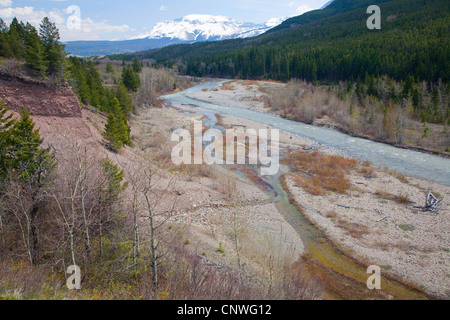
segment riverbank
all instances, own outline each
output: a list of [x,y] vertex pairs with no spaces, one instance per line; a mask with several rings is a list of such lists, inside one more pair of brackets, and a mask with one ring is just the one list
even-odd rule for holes
[[[305,217],[324,233],[327,238],[340,250],[364,266],[379,265],[383,273],[413,289],[417,288],[434,298],[447,299],[450,285],[448,257],[449,253],[450,240],[448,215],[450,212],[448,204],[444,203],[439,214],[425,213],[413,206],[424,205],[426,192],[431,191],[441,199],[447,199],[450,195],[450,187],[426,180],[409,177],[386,170],[378,169],[367,164],[359,163],[349,176],[351,190],[346,194],[328,192],[322,196],[311,195],[295,182],[295,173],[286,174],[286,190],[301,207]],[[281,146],[285,155],[300,150],[306,153],[314,151],[329,155],[341,155],[339,150],[316,145],[313,141],[281,132]],[[222,122],[228,128],[237,123],[245,128],[259,129],[265,126],[250,121],[222,115]]]
[[[205,90],[187,95],[190,98],[210,103],[233,107],[245,108],[250,110],[277,115],[290,120],[293,118],[286,114],[282,110],[274,111],[269,107],[267,102],[270,92],[279,91],[285,88],[287,84],[278,82],[269,81],[235,80],[231,80],[223,83],[221,87],[210,90]],[[389,140],[377,138],[367,134],[359,134],[354,130],[350,130],[349,126],[344,126],[330,118],[329,116],[324,115],[319,118],[314,119],[313,125],[320,127],[331,128],[350,136],[365,139],[390,145],[399,148],[421,152],[448,158],[450,158],[450,153],[444,149],[439,150],[432,145],[436,143],[437,136],[442,136],[442,131],[446,129],[441,125],[425,124],[418,122],[411,123],[404,131],[408,133],[411,137],[405,138],[402,145]],[[450,147],[448,138],[446,146]],[[426,129],[427,134],[423,134]]]
[[[349,173],[350,190],[346,195],[330,192],[321,196],[309,194],[295,181],[295,176],[287,175],[287,190],[304,209],[305,216],[324,232],[333,244],[356,260],[361,262],[379,265],[383,273],[387,273],[405,283],[422,290],[432,297],[443,299],[449,298],[450,276],[448,260],[450,241],[448,217],[449,208],[445,201],[450,195],[449,187],[432,181],[399,175],[393,172],[373,167],[362,168],[360,162],[359,169]],[[268,113],[261,98],[255,97],[255,87],[248,86],[243,82],[239,88],[206,90],[189,94],[190,98],[231,107],[239,107],[261,112]],[[283,132],[289,139],[296,142],[299,147],[289,148],[289,140],[286,145],[285,153],[294,150],[304,150],[309,153],[314,148],[322,153],[343,155],[342,151],[315,144],[313,141]],[[413,206],[424,205],[427,191],[431,191],[441,199],[445,200],[439,214],[423,213]],[[257,129],[264,125],[230,116],[222,116],[222,122],[229,127],[237,126]],[[283,85],[269,83],[276,86]]]
[[[375,170],[370,180],[355,172],[350,175],[352,190],[347,194],[328,193],[323,196],[312,195],[299,186],[295,179],[295,175],[286,175],[284,185],[294,201],[301,206],[303,214],[317,227],[322,230],[328,239],[340,250],[365,265],[376,265],[382,267],[382,273],[388,273],[393,277],[414,288],[418,288],[434,298],[448,299],[450,286],[448,257],[449,253],[449,231],[450,226],[448,221],[449,207],[445,203],[439,214],[425,213],[413,206],[423,205],[421,201],[429,189],[441,196],[450,196],[448,187],[418,179],[408,178],[408,183],[403,182],[385,172]],[[395,200],[399,194],[408,199],[418,199],[419,203]]]

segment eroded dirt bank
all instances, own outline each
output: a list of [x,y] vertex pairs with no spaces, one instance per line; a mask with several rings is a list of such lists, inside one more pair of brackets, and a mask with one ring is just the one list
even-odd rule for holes
[[22,108],[26,107],[32,116],[53,116],[61,118],[74,117],[81,118],[81,110],[80,103],[70,87],[64,86],[59,87],[8,75],[0,74],[0,99],[4,99],[6,103],[13,111],[18,111]]

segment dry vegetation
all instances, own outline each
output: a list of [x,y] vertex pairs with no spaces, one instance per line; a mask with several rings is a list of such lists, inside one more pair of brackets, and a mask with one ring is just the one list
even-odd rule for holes
[[[351,183],[351,187],[346,194],[326,192],[326,196],[317,197],[315,189],[311,191],[297,179],[298,171],[293,175],[287,175],[283,187],[289,192],[290,200],[299,207],[307,219],[322,230],[334,245],[362,263],[376,264],[408,287],[417,288],[433,296],[445,299],[448,295],[448,256],[448,235],[445,230],[448,229],[448,205],[444,206],[438,214],[425,213],[415,207],[423,204],[427,192],[432,191],[440,199],[445,199],[448,194],[448,187],[425,180],[409,177],[384,169],[373,168],[369,162],[358,163],[344,175]],[[300,167],[300,161],[298,166],[292,166],[303,172],[310,170],[307,166]]]
[[384,199],[394,201],[401,204],[407,204],[411,203],[411,201],[407,195],[393,195],[383,190],[377,190],[375,193],[376,196]]
[[[174,204],[181,191],[170,182],[181,177],[190,182],[206,175],[214,181],[228,208],[240,208],[236,183],[232,177],[221,174],[208,166],[190,166],[176,167],[159,165],[158,154],[150,152],[145,155],[128,156],[130,166],[125,166],[128,185],[124,194],[110,203],[102,190],[105,184],[97,157],[92,155],[93,150],[77,145],[66,156],[57,158],[64,175],[58,174],[48,187],[48,195],[42,199],[39,223],[41,238],[38,264],[31,265],[26,259],[28,249],[26,243],[23,248],[0,245],[0,298],[5,299],[155,299],[160,300],[183,299],[233,299],[237,300],[260,299],[318,299],[322,293],[322,284],[306,274],[292,256],[288,259],[281,255],[278,243],[271,239],[260,242],[262,246],[269,246],[275,254],[267,255],[268,250],[250,250],[252,257],[249,262],[257,267],[244,268],[244,263],[234,263],[235,256],[241,254],[242,261],[246,261],[240,243],[244,243],[243,233],[250,234],[248,227],[240,218],[226,222],[222,229],[226,231],[231,243],[236,243],[232,251],[227,248],[226,255],[230,257],[225,263],[217,263],[199,254],[182,235],[191,227],[173,220],[180,209]],[[65,286],[65,268],[74,263],[82,267],[83,280],[81,291],[69,291]],[[20,227],[10,219],[2,219],[2,239],[8,243],[14,239],[16,244],[20,242]],[[164,147],[164,139],[155,139],[151,149]]]
[[221,88],[222,90],[231,91],[235,90],[235,86],[234,85],[236,81],[233,80],[233,81],[226,82],[222,84],[222,88]]
[[[448,153],[450,148],[450,132],[446,124],[439,124],[427,123],[418,121],[413,109],[411,99],[404,99],[396,103],[389,99],[389,94],[400,92],[401,88],[385,79],[379,81],[377,89],[381,96],[377,98],[371,95],[363,93],[357,94],[355,87],[348,88],[344,82],[332,87],[314,85],[309,83],[293,80],[283,88],[271,89],[265,88],[260,90],[268,93],[265,99],[265,106],[286,118],[305,123],[330,126],[352,135],[364,137],[374,140],[410,147],[416,147],[442,153]],[[427,86],[423,85],[422,104],[431,104],[431,98],[427,96]],[[445,110],[447,96],[442,93],[440,103]],[[440,89],[440,92],[445,92],[445,89]],[[444,86],[438,85],[439,89]]]
[[[160,107],[161,105],[158,99],[159,96],[178,90],[184,90],[198,83],[199,79],[191,77],[181,76],[173,69],[162,67],[154,67],[149,59],[141,61],[143,68],[140,74],[141,85],[137,93],[133,95],[133,101],[138,107],[142,105],[148,106],[152,105]],[[109,61],[109,59],[104,59],[96,61],[96,68],[98,69],[103,82],[108,86],[112,86],[121,81],[123,63],[116,61]],[[109,62],[114,72],[107,72],[107,66]],[[130,64],[132,62],[125,62],[126,64]]]
[[300,174],[295,177],[297,183],[301,185],[306,191],[314,195],[324,195],[328,191],[340,193],[345,193],[350,189],[351,183],[345,174],[356,166],[358,160],[338,156],[322,154],[318,152],[308,153],[302,152],[290,153],[287,161],[293,170]]

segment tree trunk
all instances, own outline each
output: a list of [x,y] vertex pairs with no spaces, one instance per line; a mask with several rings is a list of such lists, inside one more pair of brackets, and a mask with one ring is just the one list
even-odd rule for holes
[[133,261],[135,272],[137,271],[137,261],[140,255],[140,245],[139,232],[139,228],[137,216],[137,195],[135,192],[133,202],[133,212],[134,226],[133,257]]
[[158,258],[157,253],[157,246],[155,237],[156,237],[155,233],[156,231],[154,227],[154,219],[151,213],[150,217],[151,239],[151,249],[152,261],[153,281],[156,286],[158,283],[158,266],[157,262]]
[[87,256],[89,261],[91,260],[91,246],[90,242],[89,225],[87,220],[87,216],[85,207],[84,198],[84,194],[81,195],[82,206],[82,210],[84,223],[85,229],[85,247]]
[[30,215],[30,219],[31,243],[31,261],[32,265],[39,263],[39,238],[38,229],[36,225],[36,220],[39,207],[35,202],[31,211]]
[[102,225],[102,221],[100,217],[99,226],[99,245],[100,255],[102,258],[103,254],[103,243],[102,238],[103,234]]

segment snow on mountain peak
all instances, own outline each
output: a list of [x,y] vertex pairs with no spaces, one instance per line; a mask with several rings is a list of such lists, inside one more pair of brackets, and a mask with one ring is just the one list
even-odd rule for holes
[[190,15],[185,16],[180,20],[187,22],[208,23],[209,23],[232,22],[233,20],[231,18],[224,16],[203,15],[199,14],[192,14]]
[[268,27],[272,28],[277,26],[283,22],[288,18],[285,17],[281,17],[283,18],[273,18],[268,20],[265,24]]
[[141,39],[145,38],[152,39],[156,39],[169,38],[173,40],[187,41],[191,42],[200,41],[205,41],[222,40],[236,38],[244,38],[256,36],[261,34],[283,22],[286,18],[277,18],[271,19],[264,24],[246,23],[240,23],[231,18],[224,16],[219,16],[195,14],[191,14],[180,19],[164,21],[156,24],[149,33],[137,37],[134,39]]

